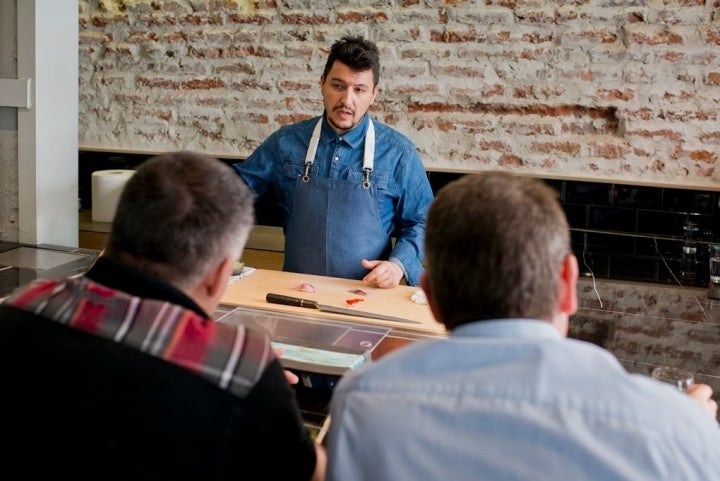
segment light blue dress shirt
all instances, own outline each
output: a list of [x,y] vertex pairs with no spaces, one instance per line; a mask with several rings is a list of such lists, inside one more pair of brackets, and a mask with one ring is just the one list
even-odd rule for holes
[[707,481],[720,479],[720,430],[714,420],[690,397],[645,376],[627,373],[610,353],[590,343],[564,338],[547,322],[515,319],[479,322],[459,326],[448,339],[417,342],[347,374],[334,389],[331,407],[332,422],[328,436],[328,481],[418,481],[459,480],[526,481]]
[[[395,242],[389,258],[397,261],[403,268],[408,285],[418,285],[423,268],[422,263],[426,215],[433,196],[426,172],[415,147],[409,139],[397,131],[373,119],[375,130],[375,146],[374,167],[370,179],[377,188],[377,205],[380,218],[388,237],[395,236]],[[263,195],[273,187],[285,216],[285,225],[292,214],[293,202],[297,179],[304,171],[304,160],[313,130],[319,117],[284,126],[269,136],[244,162],[232,165],[256,195]],[[309,173],[311,177],[316,176],[340,180],[355,179],[361,183],[365,175],[362,171],[365,133],[367,129],[368,114],[355,129],[343,134],[336,134],[324,119],[315,159]],[[353,225],[352,219],[346,219],[344,236],[361,237],[364,233]],[[318,216],[325,215],[318,210]]]

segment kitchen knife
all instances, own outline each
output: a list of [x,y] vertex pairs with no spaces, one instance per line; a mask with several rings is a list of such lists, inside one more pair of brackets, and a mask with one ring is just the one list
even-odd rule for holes
[[272,293],[266,294],[266,302],[271,303],[316,309],[323,312],[355,316],[396,322],[420,324],[421,322],[419,321],[363,311],[320,304],[317,301],[278,294]]

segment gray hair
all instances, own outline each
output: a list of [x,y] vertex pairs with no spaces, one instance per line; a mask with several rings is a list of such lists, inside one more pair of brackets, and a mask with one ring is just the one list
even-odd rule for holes
[[143,162],[126,184],[119,200],[104,255],[172,284],[181,289],[189,287],[200,280],[211,268],[228,256],[239,259],[254,221],[253,194],[232,168],[218,160],[195,152],[181,151],[153,157]]
[[505,172],[483,172],[464,176],[441,188],[429,210],[425,242],[426,275],[441,316],[448,330],[461,323],[485,319],[518,318],[551,319],[559,293],[561,266],[566,256],[571,253],[569,226],[555,191],[541,180],[513,175]]

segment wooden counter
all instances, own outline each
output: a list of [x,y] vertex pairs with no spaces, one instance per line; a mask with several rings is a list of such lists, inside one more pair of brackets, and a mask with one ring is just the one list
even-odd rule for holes
[[[312,323],[329,324],[347,323],[354,326],[361,325],[361,332],[366,331],[362,326],[389,328],[389,332],[372,348],[371,359],[376,360],[393,351],[420,339],[446,337],[445,327],[435,321],[427,304],[416,304],[410,297],[420,288],[405,286],[400,286],[390,289],[372,288],[357,280],[284,272],[279,270],[258,269],[251,274],[230,284],[224,294],[215,316],[223,322],[234,323],[233,314],[241,310],[240,322],[248,322],[249,318],[273,319],[272,313],[279,313],[283,316],[291,315],[293,320],[306,320]],[[301,380],[294,387],[303,420],[314,436],[318,434],[327,420],[329,403],[332,392],[330,383],[334,376],[322,376],[296,370]],[[328,313],[308,308],[267,303],[265,298],[269,292],[312,300],[323,304],[350,309],[346,301],[350,299],[364,299],[351,307],[353,309],[417,321],[419,323],[403,323],[364,317]],[[305,292],[294,289],[304,283],[311,284],[316,292]],[[349,291],[359,289],[367,292],[364,296]],[[341,339],[347,339],[348,335],[343,335]]]
[[[445,329],[443,325],[435,321],[427,305],[414,303],[411,297],[419,288],[407,286],[400,286],[390,289],[383,289],[370,287],[357,280],[294,273],[272,270],[258,269],[253,273],[229,285],[220,303],[227,306],[237,306],[268,311],[291,313],[295,315],[377,325],[391,328],[395,331],[421,334],[444,335]],[[313,300],[322,304],[402,318],[419,322],[415,323],[406,323],[363,317],[329,313],[307,308],[267,303],[265,297],[269,292]],[[304,292],[295,289],[302,284],[310,284],[315,288],[315,292]],[[350,292],[353,288],[367,292],[365,296]],[[363,299],[352,306],[345,302],[352,299]]]

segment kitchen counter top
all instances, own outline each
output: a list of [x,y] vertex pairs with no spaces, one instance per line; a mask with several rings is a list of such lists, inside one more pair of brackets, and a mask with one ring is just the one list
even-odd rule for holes
[[[663,365],[682,367],[693,372],[697,381],[713,386],[716,398],[720,398],[720,301],[707,298],[707,289],[626,281],[600,280],[584,277],[578,280],[578,311],[571,319],[569,337],[591,342],[608,350],[631,372],[647,374],[656,366]],[[374,324],[392,327],[388,336],[376,349],[377,356],[424,336],[436,337],[445,335],[444,327],[433,320],[427,305],[414,304],[409,298],[418,288],[403,286],[393,289],[373,289],[357,308],[421,320],[420,325],[399,325],[391,322],[327,314],[304,308],[269,304],[265,300],[265,293],[272,292],[311,299],[339,306],[354,295],[347,291],[354,288],[365,288],[360,281],[313,276],[260,269],[255,273],[229,286],[221,302],[228,306],[243,306],[261,310],[289,313],[296,315]],[[293,289],[303,283],[313,284],[317,291],[313,293],[301,292]]]
[[40,278],[67,277],[84,273],[95,261],[99,254],[99,250],[46,245],[37,246],[8,242],[0,242],[0,299],[4,298],[19,286]]
[[[262,269],[257,269],[255,272],[229,285],[221,300],[222,304],[228,306],[239,306],[262,310],[294,314],[300,316],[311,316],[319,318],[351,321],[389,327],[399,331],[405,330],[423,334],[444,334],[445,330],[444,326],[435,321],[427,305],[413,302],[412,297],[420,288],[401,286],[391,289],[372,288],[357,280],[294,273]],[[269,292],[312,300],[332,306],[408,319],[417,323],[403,323],[380,319],[330,313],[307,308],[267,303],[264,296]],[[296,290],[301,285],[313,286],[315,292],[307,292]],[[350,307],[347,301],[358,301]],[[366,294],[357,293],[352,291],[362,291]]]
[[[720,399],[720,301],[707,298],[707,289],[626,281],[595,280],[585,276],[578,281],[578,312],[571,318],[569,337],[591,342],[610,351],[628,371],[648,375],[654,367],[662,365],[683,367],[694,373],[696,382],[709,384],[715,392],[715,400]],[[317,321],[363,323],[390,328],[387,335],[374,348],[371,358],[376,359],[417,339],[442,337],[446,334],[443,326],[435,322],[427,306],[413,303],[409,298],[418,288],[403,286],[393,289],[369,289],[367,298],[361,305],[361,309],[421,320],[419,325],[401,325],[386,321],[330,314],[299,307],[270,304],[265,301],[265,294],[272,292],[311,299],[339,306],[347,299],[355,296],[348,289],[366,288],[358,281],[259,269],[254,273],[230,285],[223,298],[221,308],[224,314],[235,307]],[[314,294],[293,289],[303,283],[311,284],[317,289]]]

